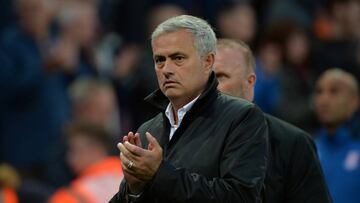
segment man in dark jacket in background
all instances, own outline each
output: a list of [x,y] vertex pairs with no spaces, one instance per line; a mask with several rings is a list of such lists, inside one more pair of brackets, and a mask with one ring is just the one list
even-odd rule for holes
[[[310,135],[298,128],[286,122],[266,114],[265,115],[269,130],[269,140],[270,148],[269,161],[265,183],[265,202],[278,203],[320,203],[331,202],[327,187],[325,183],[323,175],[316,152],[314,143]],[[254,58],[250,49],[244,42],[228,39],[220,39],[218,42],[218,48],[216,58],[214,65],[214,70],[219,82],[218,90],[237,97],[252,101],[254,96],[254,88],[256,80]]]
[[130,133],[124,137],[124,142],[118,144],[125,179],[121,184],[119,191],[110,202],[173,202],[217,202],[260,202],[267,161],[267,127],[262,112],[254,105],[244,100],[240,100],[220,93],[217,89],[218,83],[212,70],[216,48],[216,37],[210,26],[203,20],[192,16],[182,15],[168,20],[159,25],[152,34],[152,46],[156,72],[160,88],[145,99],[160,109],[161,113],[142,125],[136,134]]

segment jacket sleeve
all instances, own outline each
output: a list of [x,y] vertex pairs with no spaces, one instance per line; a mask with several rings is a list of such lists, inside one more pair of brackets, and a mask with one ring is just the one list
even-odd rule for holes
[[332,201],[328,191],[318,157],[316,152],[316,148],[314,143],[310,135],[303,133],[303,136],[297,136],[297,141],[294,147],[293,153],[291,157],[292,162],[288,165],[292,167],[289,171],[294,174],[289,174],[290,180],[288,180],[288,185],[284,186],[287,188],[286,201],[287,202],[299,203],[304,202],[314,203],[321,202],[327,203]]
[[127,186],[126,185],[126,181],[124,177],[122,181],[123,182],[121,182],[119,190],[113,197],[109,202],[110,203],[125,203],[129,202],[127,198],[126,190]]

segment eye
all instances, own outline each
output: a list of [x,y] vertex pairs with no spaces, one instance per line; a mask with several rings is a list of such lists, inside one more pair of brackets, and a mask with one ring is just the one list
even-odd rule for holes
[[156,66],[160,66],[164,63],[165,59],[165,57],[160,56],[156,56],[154,59],[155,64]]
[[184,59],[185,58],[181,56],[177,56],[176,55],[175,60],[180,61]]
[[185,58],[185,56],[181,55],[176,55],[172,57],[172,60],[177,64],[182,64],[184,62]]

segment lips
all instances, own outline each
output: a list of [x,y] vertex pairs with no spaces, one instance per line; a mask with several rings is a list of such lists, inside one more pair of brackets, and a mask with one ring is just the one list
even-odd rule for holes
[[177,82],[170,80],[166,80],[163,84],[164,87],[167,87],[177,84]]

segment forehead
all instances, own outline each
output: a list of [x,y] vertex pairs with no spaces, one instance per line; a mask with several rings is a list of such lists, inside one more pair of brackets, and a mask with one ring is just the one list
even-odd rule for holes
[[241,72],[245,71],[246,67],[246,60],[243,52],[241,49],[225,47],[219,47],[216,53],[215,60],[215,65],[214,63],[215,70],[226,70],[234,72]]
[[162,34],[152,40],[152,46],[153,54],[156,55],[166,55],[171,54],[177,52],[182,52],[184,53],[197,51],[195,49],[193,35],[189,32],[185,30],[178,30],[180,31],[176,31]]
[[322,89],[331,89],[335,88],[338,89],[342,89],[342,93],[350,91],[350,88],[345,78],[337,77],[333,75],[324,75],[319,81],[317,84],[317,88]]

